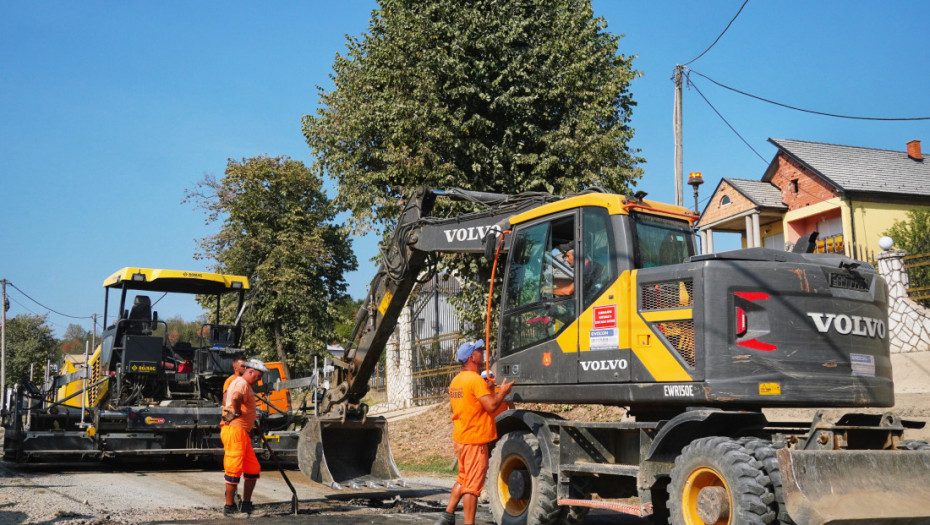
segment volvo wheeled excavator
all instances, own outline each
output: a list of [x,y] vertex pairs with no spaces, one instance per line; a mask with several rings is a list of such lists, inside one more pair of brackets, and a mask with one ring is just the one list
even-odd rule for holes
[[[486,350],[497,377],[513,381],[512,401],[627,406],[629,419],[596,423],[565,420],[552,414],[516,409],[497,416],[498,440],[493,444],[487,483],[492,513],[497,524],[579,523],[589,508],[606,508],[680,525],[715,524],[930,523],[930,450],[926,443],[906,439],[905,431],[924,426],[892,414],[851,413],[832,421],[818,415],[805,423],[767,420],[763,407],[833,408],[893,407],[894,395],[888,336],[886,284],[871,265],[837,254],[810,254],[816,232],[800,240],[792,252],[755,248],[698,255],[693,228],[695,216],[685,209],[633,196],[591,190],[564,198],[541,193],[513,195],[419,188],[407,202],[357,319],[344,359],[337,361],[337,379],[321,403],[321,415],[304,426],[297,444],[300,469],[313,480],[325,483],[397,478],[384,420],[368,416],[363,400],[370,377],[414,285],[437,253],[484,253],[503,274],[498,331]],[[482,210],[448,218],[431,216],[437,197],[469,201]],[[574,251],[571,265],[560,254],[568,248]]]

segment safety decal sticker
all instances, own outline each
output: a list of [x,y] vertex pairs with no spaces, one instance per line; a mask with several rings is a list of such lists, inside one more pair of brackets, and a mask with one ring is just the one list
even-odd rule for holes
[[598,350],[617,349],[619,346],[619,334],[617,328],[611,328],[607,329],[597,329],[589,331],[590,350]]
[[874,356],[865,354],[851,353],[850,355],[850,359],[852,371],[852,376],[867,377],[875,377],[875,363]]
[[617,325],[617,309],[615,304],[596,306],[593,309],[593,324],[595,329],[615,328]]
[[759,383],[759,395],[781,395],[781,389],[779,383]]

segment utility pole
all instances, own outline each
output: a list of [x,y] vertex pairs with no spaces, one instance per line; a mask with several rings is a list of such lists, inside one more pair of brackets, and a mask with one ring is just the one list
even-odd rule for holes
[[93,321],[92,334],[92,341],[91,346],[92,348],[96,348],[96,341],[97,315],[95,312],[92,316]]
[[683,206],[683,157],[682,132],[682,94],[683,72],[684,66],[680,65],[676,65],[673,76],[675,87],[673,122],[675,150],[675,204],[678,206]]
[[6,289],[7,281],[4,279],[0,279],[0,286],[2,286],[2,302],[0,302],[0,410],[4,409],[6,405],[5,363],[6,349],[6,339],[5,335],[6,321],[6,312],[8,308],[8,304],[6,294]]

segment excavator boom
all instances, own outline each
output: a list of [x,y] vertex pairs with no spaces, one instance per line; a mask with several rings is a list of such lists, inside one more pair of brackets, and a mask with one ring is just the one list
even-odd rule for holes
[[[368,293],[356,316],[356,323],[344,358],[336,361],[336,385],[327,391],[320,405],[321,415],[310,422],[301,433],[298,448],[298,460],[301,470],[313,480],[328,484],[365,480],[368,474],[380,479],[396,471],[387,446],[387,428],[382,418],[367,418],[367,408],[360,403],[368,390],[368,382],[389,339],[411,292],[435,255],[446,253],[484,253],[488,236],[495,236],[507,228],[509,217],[559,198],[543,193],[508,195],[455,189],[441,190],[420,187],[406,203],[389,243],[381,248],[382,262],[370,285]],[[485,209],[449,218],[431,216],[437,197],[474,203]],[[364,447],[359,448],[359,440],[347,439],[348,435],[364,436]],[[368,458],[359,463],[360,455]]]

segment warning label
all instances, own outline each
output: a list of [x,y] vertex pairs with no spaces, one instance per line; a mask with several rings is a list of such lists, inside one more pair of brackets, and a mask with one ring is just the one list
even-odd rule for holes
[[616,305],[605,305],[594,307],[593,312],[594,317],[593,322],[593,328],[598,329],[615,328],[617,325],[617,310]]

